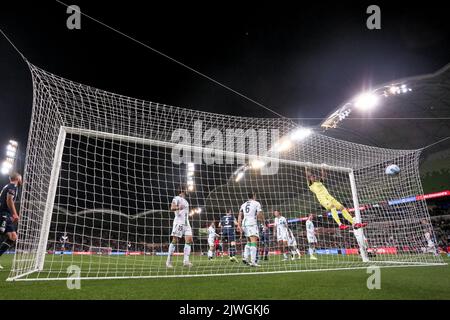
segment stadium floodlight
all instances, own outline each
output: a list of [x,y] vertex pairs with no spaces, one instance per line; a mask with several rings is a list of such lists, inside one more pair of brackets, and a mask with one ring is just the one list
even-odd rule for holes
[[405,84],[400,87],[402,93],[406,93],[410,91],[412,91],[412,89],[408,88],[407,85],[405,85]]
[[6,175],[10,173],[14,166],[18,145],[17,141],[13,140],[10,140],[6,148],[6,158],[3,162],[0,171],[3,175]]
[[9,144],[12,145],[12,146],[17,148],[18,144],[18,142],[14,140],[9,140]]
[[394,85],[393,85],[389,87],[389,93],[393,95],[398,94],[400,92],[400,88],[398,86]]
[[394,95],[404,94],[409,92],[413,90],[406,85],[408,84],[400,84],[402,85],[396,84],[394,84],[387,87],[386,86],[387,90],[384,91],[384,96],[386,97]]
[[193,208],[195,209],[190,210],[189,216],[191,217],[195,215],[195,214],[199,214],[203,211],[202,210],[199,206],[198,208]]
[[194,189],[194,181],[192,177],[188,177],[187,180],[187,185],[188,191],[193,191]]
[[193,176],[195,171],[195,164],[193,163],[188,163],[187,166],[187,172],[188,176]]
[[254,169],[259,169],[265,166],[266,163],[264,161],[257,159],[256,159],[251,162],[251,168]]
[[9,152],[10,152],[14,154],[15,155],[17,148],[11,144],[8,144],[6,149],[8,153]]
[[6,147],[6,159],[2,164],[2,168],[1,166],[0,172],[5,175],[9,174],[14,166],[15,161],[18,147],[18,145],[17,141],[13,140],[9,140],[9,142],[7,146]]
[[9,158],[14,158],[16,154],[15,151],[7,150],[6,152],[6,156]]
[[195,172],[195,164],[193,163],[188,163],[187,166],[187,187],[188,191],[193,191],[194,189],[194,181],[193,177]]
[[300,141],[306,138],[312,134],[312,130],[309,128],[301,128],[292,132],[290,136],[292,140],[299,141]]
[[355,101],[354,102],[355,107],[356,107],[362,110],[369,110],[378,105],[379,101],[379,96],[372,92],[365,92],[356,97]]
[[292,141],[289,139],[285,138],[275,143],[274,148],[275,151],[278,152],[283,152],[289,150],[292,145]]

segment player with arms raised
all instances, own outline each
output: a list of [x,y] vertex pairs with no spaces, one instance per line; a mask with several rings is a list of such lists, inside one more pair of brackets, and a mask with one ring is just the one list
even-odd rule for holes
[[172,257],[177,245],[178,241],[184,236],[185,240],[183,265],[190,268],[192,264],[189,260],[191,250],[191,246],[193,242],[192,234],[192,230],[188,219],[189,207],[189,202],[185,199],[186,195],[186,191],[182,187],[178,195],[174,198],[172,202],[170,207],[171,211],[174,211],[175,217],[174,217],[172,233],[171,232],[172,240],[169,246],[168,256],[167,258],[166,265],[168,268],[172,268]]
[[[247,240],[247,244],[245,245],[244,252],[243,263],[251,265],[249,266],[258,267],[259,266],[256,261],[257,255],[257,246],[259,238],[259,232],[258,221],[264,222],[264,216],[259,202],[255,200],[255,194],[251,192],[248,196],[248,201],[241,205],[238,218],[238,228],[239,232],[243,231]],[[248,261],[249,254],[251,259],[250,264]]]
[[219,225],[221,229],[222,233],[222,239],[227,242],[228,246],[229,256],[230,261],[237,262],[236,256],[236,240],[235,229],[238,224],[236,218],[232,213],[232,209],[228,209],[226,214],[222,216]]
[[342,204],[329,194],[327,189],[324,184],[325,177],[325,173],[323,167],[321,170],[321,177],[319,178],[311,174],[305,166],[305,171],[309,189],[314,193],[316,197],[319,202],[326,210],[330,210],[333,218],[338,225],[341,230],[344,230],[348,228],[348,226],[343,224],[339,218],[337,210],[341,211],[344,218],[349,222],[350,222],[354,229],[365,227],[368,223],[355,223],[353,218],[348,211]]
[[288,258],[289,251],[288,242],[288,224],[286,218],[283,216],[281,214],[278,210],[274,211],[275,220],[274,218],[273,232],[274,238],[276,238],[280,250],[283,254],[284,259],[282,260],[287,262]]

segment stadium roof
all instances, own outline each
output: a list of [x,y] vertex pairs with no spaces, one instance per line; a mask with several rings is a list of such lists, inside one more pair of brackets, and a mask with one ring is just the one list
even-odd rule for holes
[[[399,149],[416,149],[424,147],[450,136],[450,63],[435,73],[395,80],[375,87],[376,92],[394,85],[405,85],[412,90],[406,94],[392,95],[382,99],[381,103],[369,113],[364,111],[353,108],[348,116],[337,124],[335,128],[329,128],[325,131],[326,135],[345,140],[381,147]],[[323,125],[332,118],[338,119],[338,113],[344,111],[351,103],[351,99],[332,113],[322,124]]]

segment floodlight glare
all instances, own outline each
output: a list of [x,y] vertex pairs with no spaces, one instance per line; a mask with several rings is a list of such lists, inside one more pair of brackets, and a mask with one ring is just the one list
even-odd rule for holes
[[17,147],[18,146],[18,142],[14,140],[9,140],[9,144],[13,146],[13,147]]
[[379,100],[379,98],[376,94],[368,92],[359,95],[355,100],[354,105],[358,108],[362,110],[366,110],[370,109],[374,107],[378,104]]
[[292,143],[290,140],[286,139],[285,139],[281,141],[280,141],[275,144],[275,150],[278,152],[282,152],[287,150],[291,147]]
[[302,128],[295,130],[291,135],[291,139],[294,140],[299,141],[304,139],[310,135],[312,134],[312,130],[308,128]]
[[9,174],[9,169],[5,167],[2,166],[0,172],[1,170],[1,174],[5,175]]
[[7,151],[15,153],[17,149],[17,148],[10,144],[8,144],[6,149]]
[[242,166],[235,170],[234,175],[237,175],[240,171],[245,169],[245,167],[243,164]]
[[265,166],[265,162],[261,160],[257,159],[256,159],[251,162],[251,168],[255,169],[259,169]]
[[244,174],[244,172],[239,172],[236,177],[235,181],[237,182],[241,180],[243,178]]
[[400,89],[398,86],[392,86],[389,88],[389,92],[393,95],[394,95],[398,93],[399,93]]
[[9,170],[13,167],[12,163],[9,161],[5,160],[2,164],[2,168],[7,168]]
[[15,153],[15,152],[9,150],[8,149],[6,153],[7,157],[14,158],[16,154]]

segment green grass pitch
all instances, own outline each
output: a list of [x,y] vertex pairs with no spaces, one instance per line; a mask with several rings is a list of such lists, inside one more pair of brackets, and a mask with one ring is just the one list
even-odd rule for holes
[[[351,299],[450,299],[450,265],[423,267],[405,267],[381,268],[381,289],[369,290],[366,285],[368,275],[364,269],[332,271],[248,275],[223,277],[166,278],[111,280],[81,280],[81,289],[69,290],[66,285],[66,281],[24,281],[6,282],[12,262],[12,255],[5,255],[0,260],[4,268],[0,273],[0,296],[2,300],[9,299],[207,299]],[[125,259],[136,259],[132,257],[121,257]],[[445,258],[445,262],[450,262],[450,258]]]

